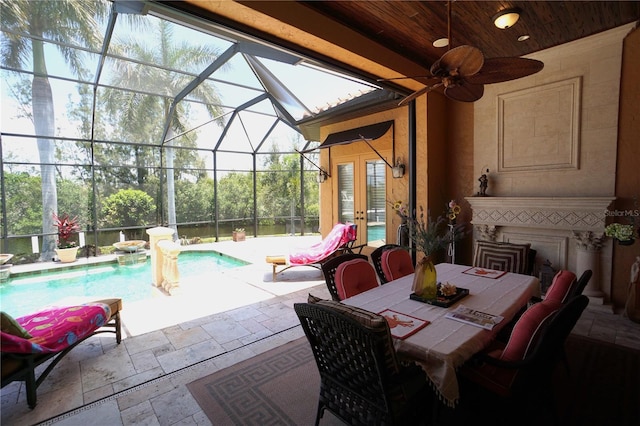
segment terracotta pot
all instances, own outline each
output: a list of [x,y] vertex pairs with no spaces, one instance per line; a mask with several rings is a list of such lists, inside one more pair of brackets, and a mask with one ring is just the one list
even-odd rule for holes
[[74,262],[76,259],[77,255],[78,247],[71,247],[73,248],[56,249],[56,251],[58,258],[61,263],[67,263]]

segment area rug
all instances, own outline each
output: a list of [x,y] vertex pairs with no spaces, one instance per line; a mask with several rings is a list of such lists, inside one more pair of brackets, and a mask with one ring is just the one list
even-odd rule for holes
[[[307,338],[301,338],[190,383],[187,387],[214,425],[314,425],[319,389],[319,376]],[[569,376],[561,364],[556,373],[554,384],[559,421],[563,425],[640,425],[640,351],[630,349],[582,337],[571,335],[567,342],[567,355],[571,365]],[[461,418],[470,419],[468,415],[443,415],[438,423],[445,425],[457,424]],[[342,423],[326,411],[320,425],[337,425]],[[480,412],[467,413],[477,420]],[[462,424],[469,424],[466,419]]]
[[[307,339],[303,337],[190,383],[187,387],[210,420],[215,425],[314,425],[319,391],[320,377]],[[342,424],[328,412],[323,416],[322,425]]]

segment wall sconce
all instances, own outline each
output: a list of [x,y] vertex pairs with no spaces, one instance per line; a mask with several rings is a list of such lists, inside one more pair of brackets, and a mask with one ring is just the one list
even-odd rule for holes
[[398,163],[393,167],[392,168],[392,172],[393,178],[402,178],[404,175],[405,169],[405,165],[403,164]]
[[324,169],[320,168],[317,176],[317,181],[318,183],[322,183],[326,181],[328,177],[329,177],[327,172]]
[[493,20],[496,27],[502,29],[506,29],[511,27],[518,21],[521,10],[518,8],[510,8],[500,11],[498,14],[494,15]]

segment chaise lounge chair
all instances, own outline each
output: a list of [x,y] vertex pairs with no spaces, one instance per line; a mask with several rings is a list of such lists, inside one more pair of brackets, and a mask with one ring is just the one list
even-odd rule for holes
[[[123,305],[120,298],[95,301],[97,302],[61,307],[57,306],[48,308],[32,314],[14,319],[6,313],[1,313],[1,388],[15,381],[25,381],[27,402],[31,409],[37,405],[37,388],[65,355],[81,342],[98,333],[109,332],[115,333],[117,343],[121,343],[120,311]],[[36,379],[36,367],[52,359],[53,360]]]
[[[320,269],[322,264],[327,260],[337,255],[345,253],[352,253],[355,248],[353,245],[357,237],[357,225],[353,224],[347,224],[337,223],[325,238],[320,242],[308,248],[291,253],[288,255],[266,256],[266,262],[272,264],[272,278],[275,283],[277,274],[296,266],[311,266]],[[282,270],[276,271],[278,266],[285,266]]]

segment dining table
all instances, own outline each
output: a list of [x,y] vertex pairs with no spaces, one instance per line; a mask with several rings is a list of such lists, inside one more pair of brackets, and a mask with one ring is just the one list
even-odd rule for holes
[[[427,325],[407,337],[393,339],[396,351],[400,359],[413,361],[420,365],[426,373],[431,385],[442,402],[448,406],[455,407],[460,397],[458,379],[455,371],[474,355],[488,346],[495,338],[498,331],[513,318],[527,303],[531,297],[539,294],[540,287],[538,277],[520,274],[499,272],[457,264],[441,263],[436,265],[437,276],[440,283],[449,283],[461,289],[468,289],[468,294],[448,307],[439,306],[411,299],[414,274],[408,275],[346,299],[342,303],[378,313],[388,310],[428,322]],[[445,316],[461,305],[484,313],[504,317],[501,321],[491,329],[482,328],[452,319]]]

